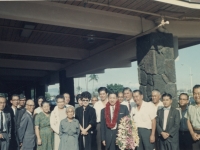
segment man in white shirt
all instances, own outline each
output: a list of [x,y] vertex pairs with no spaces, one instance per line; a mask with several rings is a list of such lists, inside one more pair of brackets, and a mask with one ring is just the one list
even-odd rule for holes
[[143,95],[141,91],[140,90],[137,90],[133,91],[133,98],[136,104],[133,108],[132,106],[131,115],[131,116],[136,124],[136,125],[138,128],[138,134],[140,139],[139,146],[137,149],[138,150],[153,150],[154,148],[155,137],[156,121],[156,115],[154,106],[149,102],[145,102],[143,99]]
[[4,96],[0,96],[0,144],[1,142],[0,147],[0,149],[3,150],[8,150],[10,142],[11,134],[11,118],[10,113],[5,111],[6,102],[6,98]]
[[151,103],[155,106],[156,113],[158,112],[156,111],[160,109],[163,108],[163,104],[161,100],[160,101],[161,97],[161,94],[159,90],[156,89],[152,91],[152,99]]
[[100,99],[99,101],[95,103],[94,108],[96,112],[96,116],[97,120],[96,119],[97,124],[97,128],[96,126],[97,132],[97,146],[98,150],[106,149],[105,148],[102,144],[101,140],[100,127],[101,111],[104,107],[105,108],[106,105],[108,101],[108,91],[106,87],[100,87],[98,90],[99,95]]
[[159,137],[159,149],[162,150],[179,150],[179,133],[180,119],[180,115],[179,111],[175,108],[171,107],[172,101],[172,97],[170,94],[166,93],[162,95],[162,99],[164,107],[157,112],[156,124],[157,130]]
[[123,89],[124,98],[125,100],[120,104],[125,105],[126,105],[129,111],[130,114],[132,107],[134,107],[136,105],[133,99],[133,95],[132,90],[128,87],[127,87]]

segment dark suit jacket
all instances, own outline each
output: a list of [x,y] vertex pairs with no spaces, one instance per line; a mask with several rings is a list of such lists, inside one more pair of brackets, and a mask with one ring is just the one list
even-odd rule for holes
[[[112,139],[112,138],[116,138],[116,135],[112,135],[111,130],[111,129],[107,127],[106,123],[105,112],[105,108],[101,110],[101,139],[102,141],[106,141],[106,147],[107,149],[110,144]],[[123,105],[120,105],[120,108],[117,120],[117,126],[116,131],[118,130],[118,126],[120,122],[121,118],[123,118],[125,116],[129,115],[129,112],[127,106]]]
[[[178,146],[179,142],[178,143],[179,139],[179,134],[180,118],[180,114],[178,110],[172,107],[171,106],[167,120],[166,130],[164,132],[166,132],[170,134],[170,135],[166,140],[171,143],[172,143],[173,148],[174,147]],[[163,108],[159,110],[158,109],[156,120],[156,127],[159,137],[161,141],[165,141],[160,134],[162,134],[160,133],[164,131],[163,130],[164,114],[164,108]]]
[[9,112],[8,111],[4,111],[5,119],[5,123],[6,133],[0,133],[2,134],[4,139],[5,139],[5,142],[2,142],[1,145],[1,149],[4,150],[8,150],[9,148],[9,142],[11,138],[11,117]]
[[33,117],[26,111],[23,115],[21,119],[21,121],[20,126],[18,130],[19,142],[22,143],[22,146],[25,150],[26,148],[29,149],[34,148],[35,144],[36,137],[35,136],[34,126]]

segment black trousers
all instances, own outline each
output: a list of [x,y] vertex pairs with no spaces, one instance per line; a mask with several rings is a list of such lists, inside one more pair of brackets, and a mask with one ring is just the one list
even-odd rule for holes
[[191,135],[189,131],[179,131],[179,146],[180,150],[192,150],[192,146],[193,140]]
[[[198,141],[193,141],[192,148],[192,150],[200,150],[200,140],[196,140]],[[194,131],[195,133],[200,134],[200,131]]]
[[150,129],[142,128],[138,128],[138,134],[140,139],[139,143],[139,147],[137,147],[137,150],[153,150],[154,148],[154,143],[150,143],[150,139],[151,131]]

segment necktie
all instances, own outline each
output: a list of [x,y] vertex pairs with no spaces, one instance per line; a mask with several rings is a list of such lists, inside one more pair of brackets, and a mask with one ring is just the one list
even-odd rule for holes
[[111,120],[113,120],[114,114],[114,106],[112,106],[112,116]]
[[128,101],[129,107],[129,112],[131,112],[131,106],[130,101]]
[[1,130],[3,133],[3,113],[1,111]]

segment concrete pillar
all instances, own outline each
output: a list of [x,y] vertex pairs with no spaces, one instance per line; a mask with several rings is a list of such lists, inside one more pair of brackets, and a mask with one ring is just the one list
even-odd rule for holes
[[175,62],[175,58],[173,36],[172,34],[160,33],[153,33],[146,35],[137,39],[137,53],[138,69],[138,73],[140,86],[140,90],[143,92],[145,101],[150,101],[151,99],[151,91],[154,89],[158,89],[162,94],[166,92],[171,94],[173,98],[173,106],[177,106],[177,90],[176,83]]
[[60,90],[60,94],[62,94],[66,92],[70,94],[70,102],[69,104],[74,106],[75,105],[74,94],[74,82],[73,77],[71,77],[67,78],[66,76],[66,72],[67,71],[63,70],[59,72],[59,76]]

